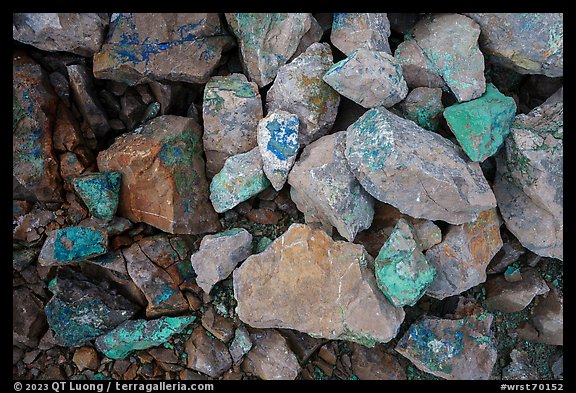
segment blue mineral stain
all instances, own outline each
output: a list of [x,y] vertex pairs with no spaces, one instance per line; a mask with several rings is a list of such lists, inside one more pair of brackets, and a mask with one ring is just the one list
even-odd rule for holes
[[296,115],[290,118],[292,119],[285,122],[279,122],[276,118],[267,123],[266,127],[270,133],[270,139],[267,145],[267,149],[279,159],[284,160],[295,155],[298,151],[299,147],[298,138],[298,131],[299,121]]
[[348,22],[349,17],[350,19],[350,14],[348,13],[334,13],[333,15],[333,19],[332,30],[335,31],[342,29]]
[[163,282],[155,283],[153,290],[154,300],[156,304],[160,304],[166,301],[175,294],[175,290],[170,283]]
[[107,239],[101,231],[90,228],[77,226],[75,227],[67,227],[56,231],[56,236],[54,244],[54,252],[53,256],[57,262],[74,262],[105,253],[107,250]]
[[30,162],[37,171],[42,171],[44,167],[44,160],[41,145],[41,141],[44,135],[43,131],[40,129],[29,129],[21,128],[18,132],[18,137],[20,142],[14,154],[21,160]]
[[107,172],[92,173],[79,176],[74,179],[72,183],[76,192],[81,198],[88,208],[92,216],[107,221],[111,221],[117,209],[119,201],[119,196],[122,174],[115,171]]

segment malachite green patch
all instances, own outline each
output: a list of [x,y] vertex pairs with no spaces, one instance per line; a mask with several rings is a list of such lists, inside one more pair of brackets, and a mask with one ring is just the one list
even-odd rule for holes
[[107,221],[111,221],[115,214],[118,206],[122,175],[118,172],[117,171],[106,172],[92,173],[75,177],[72,183],[76,192],[81,198],[88,208],[92,216]]
[[285,160],[290,157],[295,156],[299,149],[298,134],[299,121],[297,116],[293,115],[288,121],[279,121],[274,119],[266,124],[266,128],[270,133],[270,138],[267,145],[267,150],[274,154],[279,160]]
[[56,231],[53,256],[56,261],[62,263],[78,262],[88,258],[100,255],[107,252],[107,235],[103,231],[86,227],[74,226],[76,227],[67,227]]

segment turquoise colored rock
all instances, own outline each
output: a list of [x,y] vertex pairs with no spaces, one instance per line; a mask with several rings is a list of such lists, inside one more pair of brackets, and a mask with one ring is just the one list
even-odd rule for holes
[[73,226],[56,230],[49,235],[41,250],[39,258],[39,264],[45,266],[62,265],[81,261],[104,254],[108,251],[108,237],[106,232],[101,229],[79,226]]
[[79,176],[73,179],[72,183],[76,192],[83,200],[92,216],[107,221],[111,221],[115,214],[118,206],[120,189],[122,176],[120,172],[113,171],[107,172],[92,173]]
[[516,114],[517,107],[513,98],[504,95],[493,85],[489,83],[486,87],[486,92],[479,98],[467,102],[457,103],[445,109],[443,114],[447,122],[466,154],[474,161],[481,162],[496,153],[509,133]]
[[379,288],[396,307],[413,306],[423,295],[436,276],[436,268],[428,262],[420,250],[414,236],[412,225],[406,220],[402,218],[397,223],[388,239],[381,249],[374,262],[376,281]]
[[113,359],[124,359],[131,353],[138,350],[143,350],[161,345],[170,339],[174,334],[178,334],[184,331],[196,318],[195,316],[183,316],[179,317],[164,317],[152,320],[136,320],[126,321],[115,329],[97,339],[95,343],[98,350],[106,356]]
[[274,241],[267,237],[261,237],[256,246],[256,250],[255,253],[259,253],[265,251],[269,245]]

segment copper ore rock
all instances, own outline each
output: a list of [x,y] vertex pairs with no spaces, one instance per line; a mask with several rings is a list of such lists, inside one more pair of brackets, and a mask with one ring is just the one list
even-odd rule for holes
[[350,55],[353,51],[361,47],[374,51],[385,52],[391,55],[391,51],[388,39],[391,33],[390,28],[390,23],[386,13],[334,13],[330,39],[332,44],[346,55]]
[[277,331],[273,329],[251,329],[249,339],[251,343],[251,348],[245,356],[242,366],[242,370],[258,377],[263,380],[294,380],[300,372],[301,368],[296,356],[291,350],[285,338]]

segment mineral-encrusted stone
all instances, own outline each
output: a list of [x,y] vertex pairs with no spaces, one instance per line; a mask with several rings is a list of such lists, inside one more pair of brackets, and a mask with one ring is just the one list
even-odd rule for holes
[[81,198],[88,208],[92,216],[107,221],[111,221],[115,214],[118,206],[120,188],[121,184],[121,173],[114,171],[109,172],[104,172],[85,174],[74,178],[72,182],[76,192]]
[[180,234],[196,234],[214,232],[220,229],[218,218],[208,199],[208,183],[205,176],[205,168],[202,152],[201,127],[191,119],[172,115],[166,115],[155,118],[133,132],[121,136],[106,150],[100,152],[97,159],[100,171],[118,171],[123,175],[118,214],[135,222],[145,222],[166,232]]
[[52,231],[49,234],[42,248],[38,259],[38,263],[43,266],[56,266],[85,261],[84,260],[104,254],[108,251],[108,235],[103,229],[78,226],[72,226]]
[[386,13],[334,13],[333,18],[332,28],[330,36],[330,42],[337,48],[348,56],[355,50],[362,47],[374,51],[385,52],[391,55],[391,51],[388,39],[391,33],[390,28],[390,23]]
[[535,296],[546,294],[550,290],[545,281],[536,270],[530,268],[521,272],[521,280],[510,282],[501,275],[490,278],[485,284],[486,292],[486,298],[485,303],[487,308],[490,309],[509,313],[518,312],[522,310],[531,303]]
[[350,53],[348,57],[332,66],[323,77],[323,81],[339,93],[366,108],[371,108],[379,106],[391,107],[404,99],[408,93],[408,87],[402,75],[402,66],[394,57],[385,52],[380,52],[363,48],[359,48]]
[[232,366],[232,359],[225,344],[219,340],[211,337],[208,334],[201,326],[198,326],[189,337],[185,345],[185,350],[187,355],[186,359],[188,368],[201,372],[213,378],[218,378],[227,370]]
[[437,130],[440,117],[444,110],[444,107],[441,100],[442,96],[442,90],[439,88],[417,87],[411,91],[400,105],[401,112],[405,118],[413,121],[421,127],[428,130],[433,131]]
[[359,380],[406,380],[406,374],[396,357],[386,352],[381,348],[377,347],[371,348],[367,348],[361,345],[355,343],[351,345],[352,349],[351,358],[352,370]]
[[255,148],[246,153],[239,154],[228,158],[220,172],[214,176],[210,185],[210,197],[214,210],[219,213],[229,210],[242,202],[247,200],[267,188],[271,184],[265,175],[263,168],[263,162],[258,147]]
[[467,102],[457,103],[446,108],[443,113],[449,127],[456,137],[460,145],[472,161],[480,162],[495,154],[503,143],[510,131],[516,112],[516,105],[514,99],[506,96],[499,92],[495,86],[490,83],[486,87],[486,92],[480,97]]
[[232,358],[234,365],[239,365],[242,361],[245,354],[249,352],[253,345],[250,338],[250,334],[245,327],[240,327],[235,330],[234,334],[234,338],[231,343],[229,349],[230,354]]
[[486,380],[490,378],[497,356],[496,345],[490,332],[490,328],[493,318],[491,314],[485,314],[481,317],[471,316],[455,320],[427,317],[412,324],[408,330],[400,340],[395,348],[397,352],[409,359],[413,364],[421,370],[442,378],[452,380]]
[[375,277],[378,286],[395,307],[402,307],[406,305],[412,306],[423,296],[426,290],[436,276],[436,270],[433,265],[429,264],[422,252],[417,249],[418,245],[414,237],[413,229],[410,223],[401,218],[397,223],[393,231],[374,261]]
[[246,230],[242,228],[233,228],[214,235],[207,235],[201,241],[199,250],[191,256],[191,260],[192,266],[197,276],[196,281],[197,285],[202,288],[204,292],[209,293],[214,284],[228,277],[239,263],[243,261],[251,255],[252,247],[252,235]]
[[305,213],[306,222],[319,222],[326,228],[330,230],[332,226],[336,227],[339,233],[349,241],[353,241],[358,232],[370,227],[372,221],[374,200],[360,185],[349,168],[344,155],[346,132],[342,131],[321,138],[307,146],[290,173],[288,182],[291,186],[291,195],[299,210]]
[[229,49],[233,44],[233,38],[226,33],[217,13],[121,13],[112,15],[108,36],[100,51],[94,55],[94,77],[101,79],[109,79],[127,84],[132,86],[153,81],[178,81],[192,83],[205,83],[219,63],[223,52]]
[[407,40],[400,43],[395,51],[394,56],[401,65],[403,72],[403,77],[410,89],[413,89],[418,87],[439,88],[446,91],[448,88],[438,71],[432,65],[423,53],[422,50],[414,40]]
[[267,330],[254,329],[250,334],[250,339],[252,342],[252,347],[245,357],[242,366],[243,370],[264,380],[294,380],[300,372],[300,366],[296,357],[287,344],[286,339],[274,329],[265,329]]
[[514,348],[510,353],[510,363],[502,369],[502,380],[536,380],[540,379],[538,371],[531,362],[530,355],[525,351]]
[[438,134],[420,128],[413,122],[395,115],[384,108],[375,108],[368,111],[347,129],[347,135],[345,155],[352,171],[366,191],[380,201],[391,204],[410,217],[434,220],[441,220],[454,224],[461,224],[475,219],[479,212],[495,207],[496,201],[478,163],[470,162],[461,150],[451,142]]
[[321,79],[333,64],[333,59],[329,43],[315,43],[291,62],[281,67],[275,80],[266,97],[268,111],[281,110],[296,114],[300,120],[299,133],[299,142],[302,147],[324,135],[331,130],[336,118],[340,97],[338,93]]
[[[297,50],[301,41],[313,26],[314,19],[310,13],[226,13],[226,19],[230,28],[238,40],[243,69],[250,79],[261,87],[265,86],[274,80],[280,67],[287,63]],[[316,35],[315,43],[321,38]]]
[[81,273],[61,270],[54,280],[50,281],[49,288],[54,294],[45,307],[45,312],[49,326],[54,332],[54,336],[58,344],[64,346],[80,346],[106,333],[136,314],[138,307],[121,295],[106,282],[92,282]]
[[333,241],[323,230],[314,230],[306,225],[293,224],[282,236],[278,237],[264,252],[250,256],[233,274],[234,295],[237,301],[236,313],[242,321],[255,328],[285,328],[297,330],[315,337],[355,341],[367,346],[373,346],[377,342],[387,342],[395,336],[404,317],[403,309],[393,307],[377,287],[373,273],[367,266],[373,261],[362,246],[342,241]]
[[12,307],[13,345],[22,344],[29,347],[34,348],[38,345],[42,335],[46,329],[46,318],[43,309],[43,303],[28,287],[18,287],[13,290]]
[[540,106],[534,109],[530,113],[517,115],[505,143],[505,148],[497,157],[497,171],[494,184],[494,190],[500,211],[507,227],[526,248],[541,256],[563,259],[563,94],[561,89]]
[[83,56],[91,56],[99,50],[104,40],[105,29],[108,25],[108,15],[93,13],[13,13],[13,39],[28,44],[45,51],[60,51],[69,52]]
[[500,222],[495,208],[481,213],[476,220],[462,225],[450,226],[441,243],[430,248],[425,254],[428,261],[436,267],[437,273],[436,277],[426,292],[430,296],[439,299],[458,294],[474,286],[486,281],[486,269],[490,261],[502,246],[502,240],[500,236]]
[[133,320],[127,321],[108,333],[98,338],[95,342],[97,349],[106,356],[113,359],[124,359],[130,354],[135,351],[156,347],[166,342],[175,334],[181,333],[187,327],[195,320],[196,316],[182,316],[180,317],[163,317],[151,320]]
[[541,74],[551,77],[563,77],[563,13],[468,13],[467,15],[480,25],[481,33],[479,41],[482,51],[494,62],[523,74]]
[[262,101],[256,83],[248,82],[244,74],[232,74],[227,76],[213,76],[205,86],[202,110],[202,115],[204,128],[203,143],[206,154],[206,169],[208,176],[212,177],[221,170],[227,157],[246,152],[257,146],[257,128],[259,120],[263,117]]
[[26,194],[43,202],[55,202],[62,201],[62,182],[58,169],[58,163],[53,147],[52,137],[58,103],[58,99],[48,79],[48,75],[41,67],[22,52],[13,52],[13,157],[13,177],[17,185],[23,188]]
[[147,318],[153,318],[164,315],[177,314],[184,312],[188,310],[188,303],[171,277],[166,271],[152,262],[141,249],[137,242],[130,247],[122,251],[124,257],[126,261],[126,267],[129,275],[136,285],[144,294],[148,302],[146,313]]
[[287,179],[289,173],[295,161],[299,148],[298,134],[299,122],[298,116],[281,110],[277,110],[268,113],[266,117],[260,121],[258,125],[257,138],[258,146],[263,162],[263,170],[275,190],[279,191],[284,185]]

